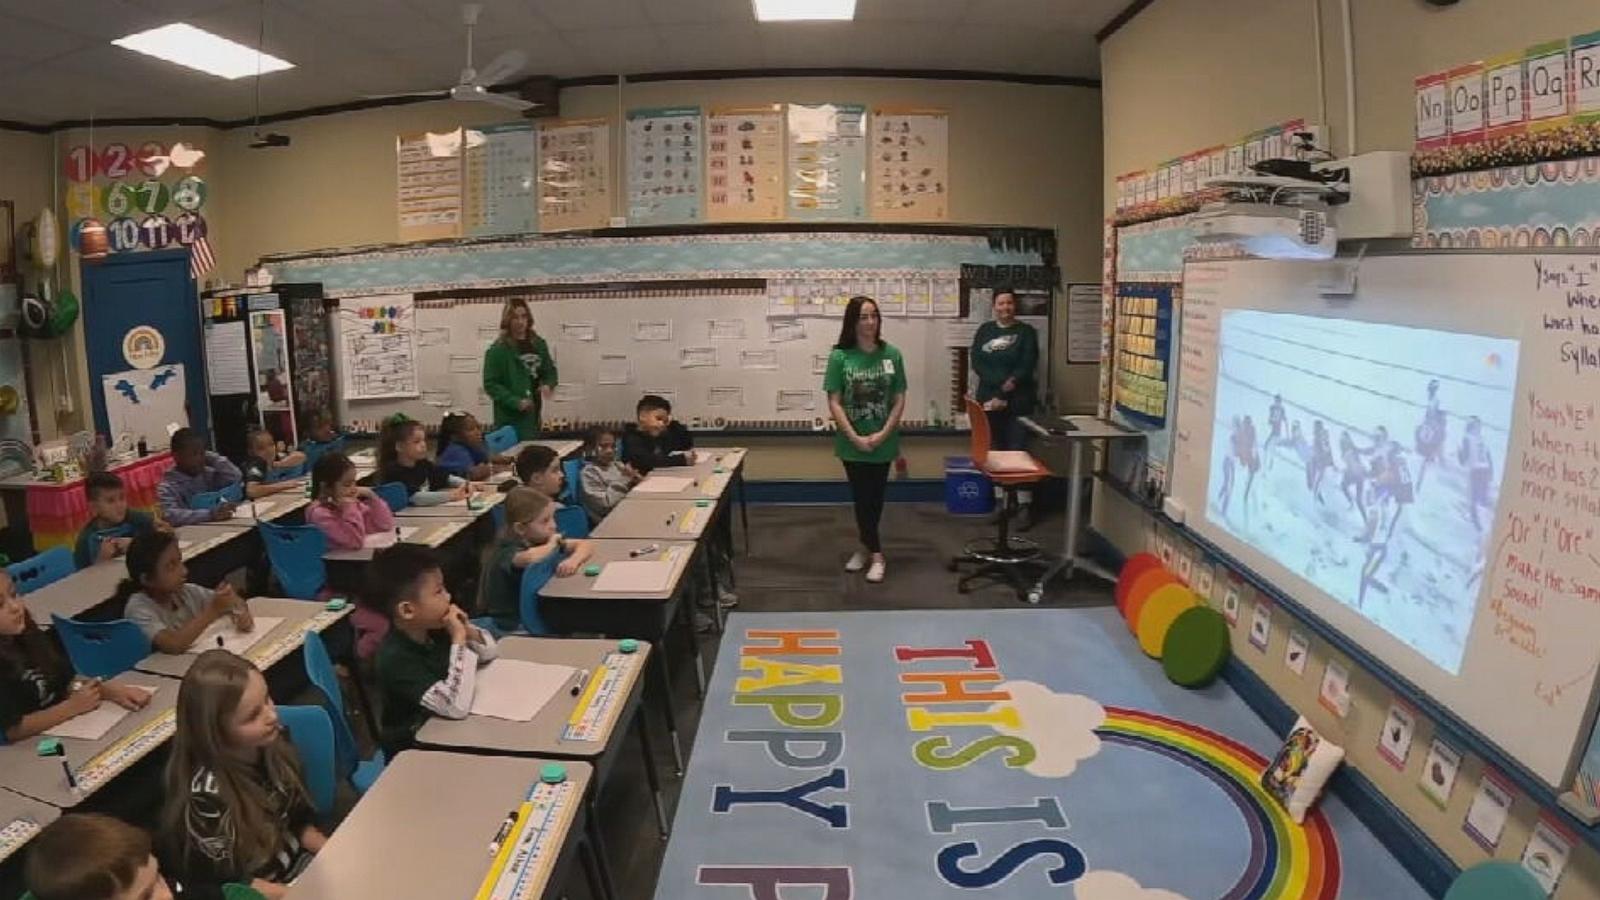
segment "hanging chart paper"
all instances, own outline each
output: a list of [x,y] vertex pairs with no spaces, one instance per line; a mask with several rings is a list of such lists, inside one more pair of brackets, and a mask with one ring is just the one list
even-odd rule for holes
[[142,439],[150,446],[163,446],[169,443],[171,426],[184,427],[189,426],[185,367],[180,363],[145,369],[136,369],[102,376],[102,390],[108,425],[114,444],[132,446]]
[[342,354],[343,397],[348,400],[408,397],[419,397],[415,360],[415,308],[411,295],[391,295],[377,297],[344,299],[339,306],[340,339]]
[[903,110],[881,109],[874,112],[871,125],[870,174],[872,185],[872,218],[883,221],[944,221],[948,219],[948,114],[939,110]]
[[608,224],[611,212],[610,127],[605,119],[587,120],[559,120],[545,123],[539,130],[538,179],[538,220],[542,231],[554,231],[603,227]]
[[460,237],[462,222],[462,156],[463,131],[457,129],[440,133],[426,132],[402,135],[396,138],[398,231],[400,240],[409,241]]
[[632,110],[627,115],[627,154],[628,220],[630,225],[651,225],[693,223],[701,219],[701,184],[704,161],[702,153],[700,110],[697,106]]
[[1102,286],[1098,283],[1088,284],[1070,284],[1067,289],[1067,363],[1072,364],[1099,363],[1101,356],[1102,326]]
[[828,104],[814,105],[790,104],[787,108],[787,216],[792,219],[864,219],[866,215],[866,108],[855,104]]
[[537,231],[535,196],[534,192],[535,136],[532,122],[515,122],[469,128],[465,132],[465,166],[463,196],[464,231],[469,236],[520,234]]
[[207,365],[208,384],[211,395],[220,396],[249,393],[251,389],[249,374],[246,324],[242,321],[218,322],[207,320],[205,327],[205,349]]
[[706,216],[709,221],[771,221],[781,219],[783,212],[783,115],[781,105],[713,109],[707,119],[707,161]]

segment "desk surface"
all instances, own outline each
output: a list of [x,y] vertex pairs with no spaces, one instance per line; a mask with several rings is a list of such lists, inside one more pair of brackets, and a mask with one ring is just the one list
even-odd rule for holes
[[[417,733],[417,744],[433,749],[461,752],[487,751],[499,754],[572,758],[596,758],[605,752],[616,730],[619,715],[642,685],[642,675],[651,647],[640,641],[635,663],[620,683],[594,741],[565,740],[562,735],[582,698],[563,689],[528,722],[517,722],[476,715],[457,721],[433,716]],[[599,640],[508,637],[498,642],[499,657],[587,669],[593,679],[601,662],[619,646],[616,640]]]
[[[287,894],[293,900],[435,900],[473,897],[493,862],[486,849],[509,812],[518,808],[547,760],[535,758],[489,757],[409,749],[390,763]],[[568,840],[593,771],[588,764],[562,760],[572,787],[571,798],[551,833],[550,852],[556,856]],[[540,882],[526,896],[543,897],[547,892],[550,867],[543,868]]]
[[213,522],[195,523],[200,527],[218,527],[241,526],[247,528],[253,527],[257,521],[274,521],[306,507],[310,501],[301,492],[288,492],[284,494],[253,501],[245,501],[239,504],[232,519]]
[[[658,559],[670,549],[680,550],[680,557],[667,590],[661,592],[642,594],[595,591],[594,585],[598,577],[579,573],[566,578],[551,577],[540,591],[540,597],[560,599],[618,599],[666,602],[676,594],[688,569],[694,550],[693,542],[659,540],[590,538],[594,552],[586,565],[596,564],[603,567],[611,562]],[[637,557],[630,556],[630,552],[649,546],[654,543],[659,551]]]
[[60,812],[56,808],[8,790],[0,789],[0,861],[4,861],[18,851],[44,827],[59,818]]
[[23,600],[35,622],[46,628],[50,627],[51,614],[72,618],[109,599],[115,592],[118,585],[128,575],[125,561],[118,559],[94,564],[63,579],[24,595]]
[[84,765],[98,754],[151,723],[165,720],[153,734],[159,738],[133,750],[124,758],[110,765],[106,775],[85,790],[76,791],[69,789],[59,756],[41,757],[36,754],[37,737],[0,747],[0,787],[65,810],[76,806],[112,777],[166,742],[171,737],[174,709],[179,685],[177,680],[143,672],[127,672],[112,678],[111,682],[156,687],[156,692],[144,709],[131,712],[97,741],[68,738],[59,739],[66,752],[65,758],[81,780],[85,779]]
[[512,446],[504,455],[514,458],[525,448],[529,446],[543,446],[548,447],[563,459],[576,455],[583,448],[583,442],[579,440],[551,440],[540,439],[520,442]]
[[1048,416],[1042,415],[1032,420],[1043,428],[1060,427],[1062,422],[1070,424],[1073,428],[1060,434],[1037,435],[1042,441],[1066,441],[1092,439],[1143,438],[1145,433],[1132,429],[1126,428],[1110,421],[1087,415],[1061,416]]
[[[649,500],[635,499],[630,495],[614,508],[592,531],[592,538],[609,538],[682,541],[698,540],[717,511],[714,502],[702,507],[695,500]],[[685,531],[682,524],[688,520],[690,527]]]
[[493,491],[478,494],[483,505],[476,509],[469,508],[465,499],[452,501],[432,506],[408,506],[395,515],[399,518],[445,518],[474,521],[483,516],[490,514],[491,510],[505,500],[505,493]]
[[[253,529],[253,525],[243,521],[230,521],[226,522],[180,526],[176,531],[183,559],[188,561],[234,540],[245,536]],[[124,565],[119,560],[118,565]]]
[[[247,604],[254,616],[282,618],[281,622],[243,653],[264,671],[299,647],[307,630],[323,631],[336,620],[350,613],[350,605],[338,612],[329,612],[322,603],[295,599],[256,597],[248,600]],[[135,670],[179,679],[185,676],[197,658],[198,653],[168,654],[157,652],[148,656],[135,665]]]
[[[734,470],[724,467],[701,464],[692,467],[661,468],[654,471],[628,493],[628,499],[651,501],[694,499],[718,500],[725,495],[734,476]],[[653,482],[669,478],[690,479],[680,490],[668,492],[640,490]],[[722,468],[722,472],[716,472],[715,468]]]
[[[436,549],[442,546],[472,523],[468,520],[447,518],[426,519],[417,517],[397,524],[401,530],[400,541],[427,546]],[[324,560],[332,562],[359,562],[370,561],[381,547],[364,547],[358,550],[334,550],[324,554]]]

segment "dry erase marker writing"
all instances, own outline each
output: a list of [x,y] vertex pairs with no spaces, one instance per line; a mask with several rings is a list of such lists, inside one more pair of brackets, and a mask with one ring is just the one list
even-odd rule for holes
[[497,854],[519,817],[519,810],[513,810],[508,813],[488,847],[490,855]]
[[572,696],[578,696],[580,693],[589,676],[589,670],[585,669],[577,672],[577,683],[572,687],[570,692]]

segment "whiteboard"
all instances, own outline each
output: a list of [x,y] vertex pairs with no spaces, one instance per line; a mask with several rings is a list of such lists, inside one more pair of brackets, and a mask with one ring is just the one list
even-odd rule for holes
[[[663,394],[673,403],[675,418],[699,428],[734,427],[819,428],[830,419],[821,380],[827,355],[839,336],[840,316],[769,317],[770,301],[765,289],[671,289],[624,296],[529,297],[537,331],[549,344],[561,381],[542,413],[547,428],[602,421],[632,421],[637,400],[645,393]],[[350,423],[372,422],[399,410],[431,424],[449,410],[471,411],[487,424],[492,418],[490,404],[481,387],[483,354],[498,332],[504,297],[418,302],[416,317],[416,359],[419,393],[415,399],[370,401],[340,397],[340,420]],[[957,372],[953,349],[970,343],[971,323],[949,318],[888,316],[883,337],[901,351],[908,371],[907,422],[927,419],[931,402],[942,419],[949,416]],[[1042,345],[1049,329],[1039,328]]]
[[[1252,568],[1490,739],[1552,786],[1566,782],[1590,714],[1600,654],[1600,460],[1600,261],[1589,255],[1408,255],[1360,261],[1356,293],[1350,297],[1321,297],[1328,263],[1253,260],[1188,265],[1185,274],[1173,482],[1186,524]],[[1258,440],[1259,483],[1237,462],[1231,485],[1224,471],[1237,455],[1240,409],[1253,409],[1263,439],[1273,395],[1283,396],[1289,422],[1330,422],[1329,431],[1387,435],[1418,484],[1414,502],[1377,501],[1369,511],[1381,531],[1385,507],[1395,528],[1383,545],[1361,533],[1336,467],[1315,504],[1309,486],[1313,455]],[[1473,418],[1492,459],[1492,478],[1478,483],[1457,448]],[[1422,421],[1431,401],[1443,408],[1446,452],[1425,464]],[[1342,564],[1379,562],[1360,573],[1358,601],[1340,596]],[[1458,614],[1461,628],[1457,663],[1446,639]],[[1241,507],[1240,480],[1254,484],[1254,499]],[[1474,499],[1498,493],[1495,515]],[[1424,333],[1435,336],[1397,342],[1387,335]],[[1425,399],[1431,381],[1441,382],[1436,402]]]

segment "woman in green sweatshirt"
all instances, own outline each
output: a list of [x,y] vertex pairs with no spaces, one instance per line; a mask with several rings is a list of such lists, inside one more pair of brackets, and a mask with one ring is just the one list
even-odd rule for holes
[[[1025,429],[1016,418],[1032,414],[1035,403],[1035,374],[1038,362],[1038,336],[1033,326],[1016,319],[1016,296],[1010,287],[995,288],[992,301],[993,319],[980,325],[971,344],[971,364],[978,377],[974,397],[984,408],[989,421],[992,450],[1025,450]],[[1031,525],[1031,492],[1020,491],[1019,525],[1025,529]]]
[[486,351],[482,370],[483,388],[492,401],[494,427],[515,426],[519,440],[532,440],[540,435],[542,404],[558,381],[558,374],[547,344],[534,330],[532,316],[526,301],[521,298],[512,298],[506,304],[500,323],[501,336]]

